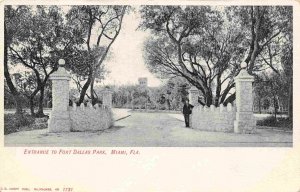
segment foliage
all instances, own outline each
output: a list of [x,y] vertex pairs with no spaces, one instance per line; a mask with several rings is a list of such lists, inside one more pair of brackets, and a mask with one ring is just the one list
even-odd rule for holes
[[149,31],[153,34],[145,44],[145,59],[150,70],[160,76],[182,76],[199,89],[205,99],[205,104],[209,105],[213,104],[217,106],[221,103],[226,103],[231,102],[235,99],[234,86],[234,77],[240,72],[240,64],[244,61],[248,64],[247,69],[249,73],[259,77],[260,72],[270,68],[275,71],[280,72],[282,63],[280,58],[282,54],[283,46],[291,45],[292,41],[292,15],[291,7],[287,6],[234,6],[222,7],[192,6],[143,6],[140,11],[142,17],[141,28]]
[[182,100],[188,97],[188,93],[189,85],[185,79],[176,77],[171,79],[163,85],[159,87],[145,87],[129,85],[127,86],[118,86],[112,87],[113,91],[113,95],[112,97],[114,106],[116,107],[137,108],[146,109],[179,110],[182,106]]
[[291,119],[289,118],[282,118],[284,117],[278,118],[273,117],[275,116],[271,116],[264,119],[260,120],[257,121],[257,125],[260,126],[276,127],[280,127],[286,129],[293,129],[293,123]]
[[[126,6],[71,6],[69,11],[65,16],[62,7],[54,6],[39,6],[5,6],[5,44],[7,48],[4,50],[9,50],[8,55],[8,63],[12,66],[22,65],[31,70],[31,74],[28,78],[26,85],[30,82],[31,87],[28,86],[21,86],[27,90],[21,90],[29,98],[31,106],[31,112],[34,116],[34,98],[39,94],[39,108],[37,115],[43,116],[43,105],[45,94],[45,88],[50,75],[58,68],[57,63],[58,59],[63,58],[66,60],[67,68],[71,69],[78,85],[83,81],[89,79],[85,86],[78,88],[83,90],[81,94],[83,100],[86,90],[90,85],[92,101],[94,98],[93,89],[93,85],[95,81],[103,79],[106,72],[102,63],[108,54],[109,49],[112,44],[119,33]],[[94,38],[93,34],[97,34],[97,43],[92,44]],[[8,80],[8,86],[13,89],[13,84]],[[6,79],[9,79],[9,75],[6,75]],[[8,73],[8,66],[6,68]]]
[[8,134],[15,132],[18,132],[21,128],[25,126],[29,126],[33,124],[34,124],[34,118],[28,114],[5,114],[4,117],[4,133],[5,135]]
[[[230,91],[233,87],[233,77],[237,74],[242,53],[246,51],[242,44],[242,37],[239,31],[232,25],[224,24],[225,20],[221,12],[205,6],[180,6],[176,7],[160,6],[144,6],[141,10],[143,21],[141,25],[142,28],[150,29],[156,36],[155,38],[151,37],[145,44],[145,55],[150,71],[167,76],[182,76],[193,85],[197,87],[205,98],[207,106],[213,103],[217,105],[226,101]],[[152,16],[157,14],[160,16]],[[212,100],[215,96],[215,101]]]
[[[57,62],[62,53],[60,45],[66,45],[62,48],[67,48],[68,40],[61,31],[64,26],[60,8],[56,6],[36,6],[35,12],[32,7],[27,6],[17,18],[13,18],[7,17],[7,19],[11,25],[8,25],[8,33],[13,33],[12,38],[8,37],[11,41],[10,52],[11,50],[11,64],[20,63],[29,69],[32,69],[36,76],[37,80],[41,80],[42,76],[46,76],[57,68]],[[20,12],[20,6],[13,11]]]
[[[266,53],[270,47],[274,48],[285,42],[290,43],[292,42],[281,39],[291,35],[292,28],[292,6],[232,6],[227,8],[227,14],[230,22],[236,23],[239,28],[242,29],[245,42],[248,47],[248,52],[245,61],[248,65],[248,70],[251,75],[253,71],[257,70],[261,67],[259,63],[257,66],[257,59],[261,59],[266,60],[261,57],[266,56],[265,52]],[[272,64],[270,63],[267,65],[272,66]]]
[[273,111],[271,112],[275,115],[275,119],[279,111],[279,107],[282,106],[288,106],[287,102],[289,97],[289,83],[283,74],[278,74],[272,71],[269,71],[269,73],[262,73],[260,79],[256,79],[256,81],[254,84],[254,101],[256,105],[258,105],[259,109],[264,108],[264,109],[272,107]]
[[[4,109],[10,109],[15,108],[16,110],[16,106],[14,97],[13,97],[11,92],[7,85],[6,81],[4,84]],[[19,101],[22,102],[22,106],[24,107],[26,106],[28,102],[26,97],[24,95],[20,95]]]
[[58,6],[5,6],[5,26],[7,30],[5,37],[9,42],[8,44],[9,54],[9,64],[12,66],[22,65],[30,71],[30,75],[26,74],[27,78],[27,83],[24,83],[21,90],[29,98],[32,116],[36,113],[32,109],[34,108],[33,103],[35,97],[39,92],[39,109],[36,115],[41,116],[44,116],[43,111],[43,106],[45,90],[45,87],[51,74],[57,70],[57,60],[66,52],[71,51],[67,48],[73,46],[73,38],[67,38],[68,34],[62,30],[65,26],[63,20],[62,12]]
[[182,105],[182,103],[188,96],[188,90],[190,87],[188,83],[184,78],[176,77],[177,78],[172,78],[170,79],[162,86],[155,91],[154,92],[155,96],[154,97],[154,103],[155,103],[161,108],[163,107],[169,110],[177,110],[181,109]]
[[[97,98],[95,97],[94,84],[96,80],[100,81],[105,74],[103,61],[107,58],[110,48],[119,34],[122,24],[124,14],[125,15],[127,6],[108,5],[98,6],[85,5],[81,6],[72,6],[66,16],[67,20],[67,25],[70,26],[70,30],[74,37],[82,42],[82,44],[74,49],[69,61],[71,70],[76,74],[75,81],[80,92],[81,92],[78,104],[82,103],[86,94],[88,88],[90,88],[90,98],[94,104]],[[85,81],[83,86],[81,85],[81,81]]]

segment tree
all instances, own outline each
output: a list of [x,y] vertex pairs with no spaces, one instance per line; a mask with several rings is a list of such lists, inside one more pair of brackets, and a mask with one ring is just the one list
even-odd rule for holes
[[4,75],[6,80],[6,84],[10,92],[14,99],[16,110],[16,114],[22,114],[23,110],[22,101],[23,103],[22,98],[20,94],[14,85],[12,81],[11,76],[9,70],[9,48],[13,42],[16,35],[17,37],[18,35],[17,24],[22,23],[21,19],[23,15],[26,19],[26,15],[28,11],[28,7],[24,6],[20,6],[17,10],[13,9],[11,5],[6,5],[8,6],[5,6],[4,29]]
[[[33,7],[27,7],[23,9],[22,14],[18,15],[18,22],[14,22],[10,27],[10,30],[16,30],[15,34],[9,46],[10,55],[9,56],[12,65],[22,65],[33,72],[35,76],[36,88],[32,93],[30,97],[30,103],[32,103],[35,96],[39,93],[38,111],[35,115],[39,117],[44,116],[43,109],[43,104],[45,88],[47,82],[52,73],[57,70],[57,63],[58,59],[70,50],[73,46],[76,39],[74,40],[67,32],[62,30],[65,26],[64,26],[62,14],[60,10],[57,6],[36,6],[34,10]],[[18,6],[15,11],[17,11],[23,6]],[[31,112],[34,113],[33,106],[31,106]],[[10,20],[9,16],[6,20]]]
[[231,22],[237,23],[244,32],[245,38],[247,44],[248,50],[245,61],[248,65],[248,71],[251,75],[255,69],[256,65],[256,60],[259,55],[273,42],[278,40],[282,36],[287,33],[290,33],[292,29],[292,6],[233,6],[227,8],[228,19],[229,18]]
[[160,88],[161,92],[161,96],[163,96],[168,108],[168,110],[177,110],[182,107],[181,106],[183,102],[188,96],[188,90],[190,87],[188,83],[184,78],[180,77],[176,77],[168,80],[167,83]]
[[276,71],[278,64],[282,41],[281,38],[291,31],[292,27],[291,7],[277,6],[251,6],[211,7],[201,6],[197,7],[193,6],[144,6],[141,10],[142,19],[141,28],[145,29],[149,29],[152,33],[151,39],[145,44],[145,59],[151,71],[160,75],[167,76],[181,76],[187,79],[190,83],[198,88],[205,98],[205,104],[209,106],[213,104],[217,106],[221,103],[226,104],[235,100],[234,83],[234,77],[240,72],[240,64],[244,60],[248,65],[247,69],[249,73],[258,76],[259,72],[271,67]]
[[283,66],[284,76],[287,81],[288,93],[288,115],[291,120],[293,120],[293,48],[292,44],[288,44],[290,45],[285,48],[284,47],[282,58],[281,56],[281,61]]
[[[70,59],[68,68],[70,68],[73,72],[71,75],[72,80],[75,82],[77,90],[79,94],[79,98],[82,92],[83,88],[82,83],[86,81],[86,79],[88,76],[88,71],[84,70],[82,70],[81,66],[85,67],[86,64],[90,65],[91,63],[96,61],[97,55],[97,51],[94,55],[92,54],[86,58],[83,53],[88,53],[85,51],[80,51],[79,54],[75,53]],[[98,69],[95,74],[95,78],[96,82],[99,82],[105,78],[106,74],[110,72],[106,70],[104,65],[101,65]],[[86,91],[85,96],[89,99],[91,99],[93,104],[98,100],[99,100],[99,94],[97,94],[95,89],[93,87],[93,99]],[[77,103],[78,105],[79,103],[79,99]]]
[[73,72],[80,75],[86,81],[82,87],[79,102],[78,104],[82,103],[89,87],[90,89],[90,96],[93,103],[95,99],[94,90],[94,86],[95,80],[101,72],[102,66],[112,45],[116,39],[120,32],[122,25],[123,18],[126,12],[127,6],[87,6],[72,6],[67,15],[68,25],[72,27],[72,33],[76,36],[83,40],[85,46],[80,47],[82,53],[76,53],[79,58],[80,56],[82,62],[78,62],[78,60],[74,58],[73,60],[74,67],[70,68],[74,71]]
[[[288,115],[292,123],[293,117],[293,29],[291,21],[288,26],[288,30],[286,30],[286,32],[283,39],[284,39],[283,42],[285,42],[282,47],[281,55],[280,62],[281,60],[281,64],[283,71],[285,81],[286,79],[288,90]],[[292,20],[292,11],[288,13],[290,19]]]
[[138,106],[140,108],[144,108],[146,104],[150,101],[149,89],[144,87],[136,86],[135,85],[134,90],[132,93],[132,103],[134,106]]
[[[293,62],[293,22],[293,11],[292,7],[288,6],[278,6],[274,7],[258,7],[262,16],[261,20],[264,22],[263,26],[256,32],[262,36],[261,40],[257,39],[258,43],[257,56],[255,60],[255,65],[249,67],[248,70],[250,73],[253,72],[257,75],[262,76],[266,70],[270,70],[274,73],[276,73],[271,75],[278,78],[274,78],[270,76],[268,78],[272,79],[273,83],[281,84],[281,91],[277,92],[282,96],[280,98],[288,104],[289,117],[292,119],[293,114],[292,113],[293,104],[292,101],[292,94]],[[251,38],[247,38],[250,45],[254,45],[253,37]],[[254,7],[247,7],[248,10],[250,10]],[[247,59],[250,59],[249,53]],[[255,20],[252,22],[247,22],[250,23],[255,22]],[[282,82],[277,82],[280,80]]]
[[143,20],[141,24],[142,28],[151,30],[154,35],[145,45],[145,59],[151,71],[160,75],[169,76],[181,76],[188,80],[193,85],[197,87],[205,98],[205,104],[209,106],[213,104],[217,106],[221,103],[225,103],[232,102],[234,95],[231,90],[234,86],[233,78],[239,71],[239,64],[241,60],[241,54],[246,51],[241,44],[244,36],[232,25],[224,25],[224,16],[220,11],[204,6],[197,7],[195,6],[188,6],[184,7],[180,6],[144,6],[141,10]]
[[276,120],[278,112],[279,105],[279,101],[282,100],[286,99],[288,95],[288,89],[286,89],[287,85],[285,80],[284,80],[282,75],[275,73],[273,73],[268,77],[267,84],[269,86],[269,90],[270,98],[272,99],[272,103],[274,110],[274,115]]
[[15,83],[16,81],[16,86],[22,95],[23,95],[29,100],[29,104],[31,115],[35,115],[34,108],[34,99],[39,90],[36,82],[37,82],[35,74],[33,72],[29,72],[25,71],[23,74],[19,74],[19,76],[18,78],[14,77],[16,78]]

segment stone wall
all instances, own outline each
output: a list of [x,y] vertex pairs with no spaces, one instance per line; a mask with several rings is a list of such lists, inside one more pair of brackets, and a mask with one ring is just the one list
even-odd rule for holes
[[[241,70],[238,75],[234,79],[235,83],[236,99],[236,105],[233,110],[231,105],[227,106],[225,111],[223,105],[216,109],[213,105],[210,108],[198,106],[194,108],[191,121],[193,128],[198,129],[212,131],[221,131],[239,133],[256,133],[256,121],[253,112],[253,95],[252,82],[254,81],[254,77],[247,72],[247,64],[242,62],[241,66]],[[197,92],[192,87],[189,93],[191,98],[196,98]]]
[[108,128],[113,125],[113,115],[111,110],[112,96],[111,97],[112,92],[108,89],[103,90],[103,106],[99,107],[98,105],[92,106],[89,102],[86,108],[83,103],[79,108],[74,102],[73,107],[69,107],[69,86],[70,76],[64,68],[65,62],[62,58],[59,61],[59,66],[58,70],[51,75],[50,78],[52,81],[52,101],[53,105],[52,109],[48,123],[48,132],[58,132],[81,131],[90,131],[103,130]]
[[234,130],[234,121],[236,116],[236,112],[234,107],[230,104],[228,104],[225,108],[222,104],[220,107],[214,107],[216,106],[212,105],[209,107],[206,106],[204,107],[200,105],[194,107],[192,112],[191,119],[191,124],[194,129],[209,131],[231,132],[235,131]]
[[113,125],[114,119],[113,121],[113,116],[111,108],[102,106],[100,106],[97,104],[93,106],[89,102],[85,107],[83,103],[79,107],[74,103],[73,107],[69,107],[70,118],[71,122],[71,131],[95,131],[107,129]]

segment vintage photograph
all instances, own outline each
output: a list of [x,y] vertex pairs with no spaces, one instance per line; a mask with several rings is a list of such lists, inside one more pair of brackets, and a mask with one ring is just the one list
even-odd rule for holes
[[293,147],[293,6],[273,5],[264,6],[214,5],[23,5],[8,5],[4,6],[4,74],[3,78],[4,84],[4,147],[11,147]]

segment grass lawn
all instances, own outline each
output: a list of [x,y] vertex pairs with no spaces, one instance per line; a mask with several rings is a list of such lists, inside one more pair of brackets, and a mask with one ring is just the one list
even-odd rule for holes
[[275,118],[274,116],[270,116],[265,118],[264,118],[260,120],[257,120],[257,124],[258,126],[262,126],[275,127],[281,129],[281,128],[283,129],[292,130],[293,128],[293,123],[291,119],[284,117],[279,117]]

